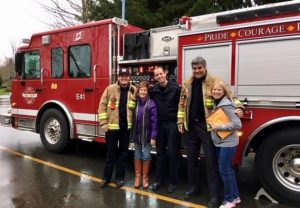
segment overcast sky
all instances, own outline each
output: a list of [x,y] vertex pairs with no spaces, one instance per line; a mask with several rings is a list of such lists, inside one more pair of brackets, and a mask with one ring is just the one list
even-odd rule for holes
[[15,41],[17,46],[19,45],[21,39],[30,38],[33,33],[35,33],[49,30],[49,28],[43,23],[41,21],[47,22],[49,15],[42,10],[39,6],[34,0],[2,0],[0,8],[0,25],[1,29],[0,36],[0,60],[4,60],[5,56],[9,57],[13,57],[10,41],[11,40]]

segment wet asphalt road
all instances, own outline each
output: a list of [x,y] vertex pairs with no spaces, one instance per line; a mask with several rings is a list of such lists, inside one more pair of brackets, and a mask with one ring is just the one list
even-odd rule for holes
[[[151,190],[137,189],[133,188],[134,173],[133,158],[133,152],[130,152],[125,185],[122,189],[116,189],[114,177],[110,186],[104,189],[99,188],[105,159],[105,144],[91,143],[79,141],[73,143],[69,151],[64,154],[54,154],[46,151],[43,147],[38,135],[33,133],[20,131],[0,126],[0,208],[13,207],[41,207],[45,208],[68,207],[113,207],[156,207],[160,208],[183,207],[205,207],[209,199],[205,171],[203,171],[199,177],[203,184],[203,195],[197,197],[188,201],[183,199],[184,193],[189,189],[187,179],[187,167],[185,158],[181,158],[179,190],[175,193],[171,194],[167,194],[167,187],[168,183],[160,190],[155,192]],[[253,199],[260,188],[260,184],[255,174],[254,167],[254,157],[252,155],[245,160],[244,166],[240,167],[240,171],[238,177],[242,202],[238,207],[243,208],[261,207],[270,208],[290,208],[290,206],[279,204],[273,204],[263,196],[258,200]],[[154,182],[154,161],[150,171],[150,184]],[[2,105],[0,108],[0,113],[6,113],[8,107]],[[200,160],[201,168],[205,169],[204,161]]]

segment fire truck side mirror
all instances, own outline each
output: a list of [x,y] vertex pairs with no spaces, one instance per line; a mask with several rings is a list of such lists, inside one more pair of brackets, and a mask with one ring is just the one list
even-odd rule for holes
[[22,73],[22,64],[23,54],[21,53],[16,53],[15,56],[15,72],[20,73]]

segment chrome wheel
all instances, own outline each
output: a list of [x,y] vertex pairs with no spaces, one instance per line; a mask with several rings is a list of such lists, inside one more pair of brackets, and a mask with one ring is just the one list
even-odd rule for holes
[[276,154],[273,160],[273,170],[276,177],[280,183],[289,189],[291,189],[295,191],[300,192],[300,145],[298,144],[293,144],[284,147],[279,150]]
[[44,129],[45,137],[48,143],[53,144],[55,144],[60,140],[61,136],[61,128],[60,124],[57,120],[53,118],[49,118],[46,122],[44,126]]

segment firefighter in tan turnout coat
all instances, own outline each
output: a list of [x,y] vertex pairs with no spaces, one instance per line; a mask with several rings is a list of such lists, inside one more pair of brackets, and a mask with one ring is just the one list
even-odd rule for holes
[[[178,124],[184,124],[184,128],[188,131],[188,128],[190,107],[192,88],[192,83],[194,79],[193,75],[192,77],[191,77],[185,81],[182,87],[179,106],[178,115]],[[203,101],[204,105],[205,117],[209,117],[207,116],[211,114],[214,104],[214,100],[211,93],[211,88],[213,84],[217,81],[220,81],[220,79],[211,75],[207,72],[206,73],[206,77],[205,81],[203,81],[202,85]],[[235,97],[231,94],[230,95],[233,99],[236,106],[241,108],[244,109],[243,105],[242,104],[238,99],[239,98]],[[208,126],[207,125],[208,131],[210,131],[210,127]]]
[[116,173],[115,177],[117,181],[117,189],[123,186],[125,176],[125,172],[127,164],[127,159],[129,143],[130,130],[132,126],[133,117],[133,113],[136,105],[136,95],[137,91],[136,87],[130,84],[130,78],[131,78],[129,69],[124,68],[119,70],[118,82],[107,87],[102,96],[100,101],[99,108],[99,119],[101,128],[105,131],[106,145],[107,153],[106,158],[106,162],[103,175],[103,180],[100,184],[101,188],[105,188],[110,182],[113,172],[114,165],[115,161],[118,144],[119,141],[119,155]]

